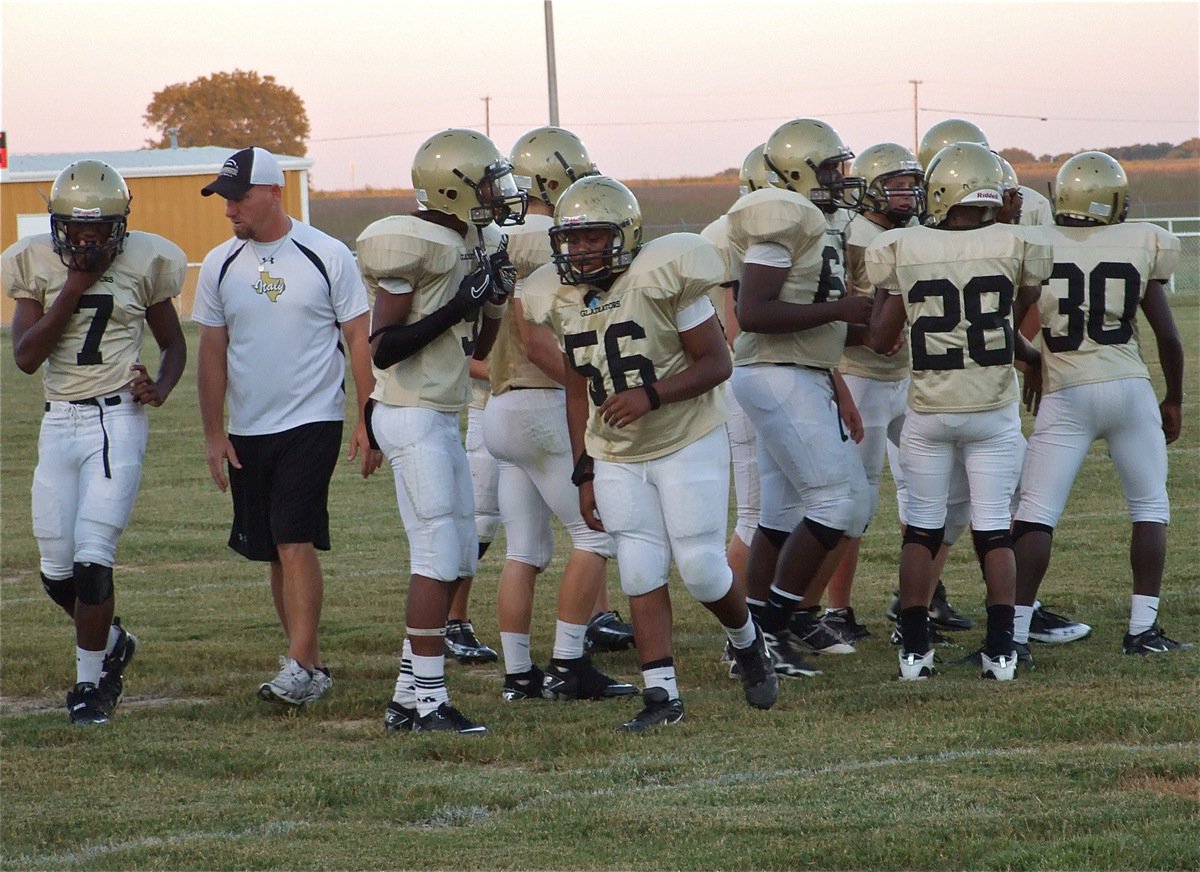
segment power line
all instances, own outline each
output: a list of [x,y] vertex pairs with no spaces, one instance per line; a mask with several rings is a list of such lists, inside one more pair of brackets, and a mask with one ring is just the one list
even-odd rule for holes
[[1065,117],[1059,116],[1051,117],[1036,115],[1012,114],[955,109],[947,109],[931,107],[921,107],[924,111],[944,112],[970,116],[1001,117],[1027,119],[1045,121],[1117,122],[1144,123],[1196,124],[1196,119],[1144,119],[1097,117]]

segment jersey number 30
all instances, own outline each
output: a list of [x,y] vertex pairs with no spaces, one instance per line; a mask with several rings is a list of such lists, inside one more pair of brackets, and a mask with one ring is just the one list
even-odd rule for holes
[[[612,323],[604,332],[603,344],[606,364],[612,381],[613,392],[619,393],[629,389],[626,373],[636,372],[640,378],[640,384],[652,383],[657,379],[652,360],[642,355],[622,356],[620,348],[620,339],[625,338],[634,340],[645,339],[645,329],[632,320]],[[593,364],[580,360],[576,353],[577,349],[584,349],[600,344],[596,330],[591,330],[565,336],[565,349],[570,359],[572,368],[589,379],[589,391],[593,404],[598,407],[603,404],[608,395],[603,372]]]

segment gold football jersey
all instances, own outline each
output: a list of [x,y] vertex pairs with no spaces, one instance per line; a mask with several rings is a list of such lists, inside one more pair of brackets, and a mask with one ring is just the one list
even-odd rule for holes
[[1042,227],[1047,242],[1053,246],[1054,266],[1048,283],[1043,287],[1039,303],[1044,373],[1044,390],[1048,393],[1075,385],[1135,377],[1149,377],[1138,343],[1137,312],[1149,281],[1168,281],[1180,259],[1180,240],[1158,225],[1138,222],[1094,227]]
[[910,332],[912,379],[909,395],[909,407],[919,412],[976,412],[1002,407],[1019,399],[1013,368],[1014,350],[1012,303],[1020,286],[1038,286],[1051,274],[1054,253],[1041,234],[1006,225],[990,225],[978,229],[959,231],[922,227],[901,228],[884,232],[866,249],[867,274],[872,284],[903,296]]
[[[513,388],[562,388],[529,360],[516,318],[515,306],[509,304],[502,319],[498,334],[488,359],[491,395],[499,395]],[[537,269],[551,262],[552,251],[548,232],[554,221],[553,216],[527,213],[524,224],[507,228],[509,257],[517,271],[518,287]]]
[[1020,226],[1042,226],[1054,224],[1053,207],[1049,200],[1034,189],[1024,186],[1018,186],[1022,196],[1022,208],[1019,222]]
[[[838,368],[841,373],[882,381],[899,381],[908,376],[910,365],[910,354],[906,329],[904,346],[893,356],[877,354],[865,345],[846,346]],[[875,290],[867,274],[865,256],[866,249],[885,229],[859,214],[849,223],[846,233],[846,268],[853,294],[874,298]]]
[[605,424],[596,410],[609,395],[674,375],[690,364],[679,336],[676,314],[708,296],[725,274],[721,258],[713,246],[694,233],[675,233],[653,240],[643,246],[628,269],[604,292],[586,285],[563,285],[553,265],[541,268],[526,280],[522,293],[527,320],[552,327],[574,369],[588,378],[590,414],[584,443],[592,457],[614,462],[640,462],[671,454],[725,423],[726,409],[721,390],[712,389],[697,397],[661,406],[621,430]]
[[[44,377],[45,398],[52,400],[77,400],[112,394],[125,388],[131,380],[130,366],[138,362],[144,334],[146,309],[180,294],[187,267],[186,255],[178,246],[157,234],[129,232],[122,251],[95,284],[84,292],[65,330],[46,362]],[[21,239],[4,251],[2,259],[3,290],[13,299],[32,299],[48,310],[64,286],[69,272],[53,249],[49,233]]]
[[[473,249],[477,239],[474,227],[466,240],[452,230],[414,216],[391,216],[371,223],[357,239],[357,256],[372,305],[377,293],[388,293],[379,286],[383,279],[403,280],[411,285],[414,300],[406,323],[413,323],[441,308],[454,297],[462,279],[476,267]],[[383,370],[375,368],[376,386],[372,398],[390,405],[423,407],[441,411],[459,412],[470,400],[468,357],[473,353],[478,323],[459,322],[411,357]],[[494,251],[499,241],[499,231],[491,224],[483,230],[488,251]]]
[[[844,216],[837,212],[827,221],[825,214],[802,195],[771,186],[742,196],[728,211],[730,243],[739,261],[743,262],[748,249],[756,243],[777,243],[788,250],[792,263],[778,298],[784,302],[802,304],[839,300],[846,292],[844,264]],[[829,369],[837,364],[844,348],[847,326],[846,322],[832,322],[812,329],[783,334],[759,334],[742,332],[734,342],[735,365],[763,363],[790,363]]]

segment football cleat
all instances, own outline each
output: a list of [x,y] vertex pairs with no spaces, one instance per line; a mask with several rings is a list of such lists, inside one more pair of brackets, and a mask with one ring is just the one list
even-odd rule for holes
[[496,662],[499,656],[495,650],[479,641],[474,632],[471,621],[451,620],[447,622],[444,642],[446,655],[453,657],[461,663],[472,664]]
[[624,651],[635,645],[632,625],[622,621],[617,611],[606,611],[593,616],[588,622],[585,638],[585,653]]
[[1016,679],[1017,653],[1014,649],[1010,654],[991,657],[984,651],[980,651],[981,678],[999,681],[1010,681]]
[[403,706],[393,700],[388,703],[383,722],[386,734],[412,731],[416,715],[415,709]]
[[[763,632],[764,637],[776,674],[791,678],[809,677],[821,674],[820,670],[805,662],[795,648],[793,638],[788,630],[782,630],[775,634]],[[738,667],[736,660],[731,669],[731,677],[734,677],[733,669]]]
[[870,631],[863,625],[859,624],[856,620],[854,611],[852,607],[827,609],[821,620],[829,629],[838,633],[853,644],[871,637]]
[[279,657],[280,671],[271,681],[264,683],[259,687],[258,695],[263,701],[278,702],[301,707],[308,699],[313,681],[311,673],[292,658]]
[[637,688],[633,685],[615,680],[596,669],[587,656],[576,659],[550,664],[545,671],[541,694],[546,698],[565,701],[606,699],[637,694]]
[[761,630],[756,628],[756,636],[754,642],[745,649],[732,648],[732,655],[735,660],[747,703],[753,707],[766,710],[770,709],[776,701],[778,693],[778,679]]
[[81,682],[76,684],[72,690],[67,693],[66,704],[71,724],[81,726],[106,724],[109,720],[105,699],[101,694],[97,686],[89,682]]
[[925,680],[933,676],[936,671],[934,664],[934,653],[932,649],[923,655],[901,651],[899,655],[899,672],[898,676],[899,680],[912,681]]
[[471,721],[448,702],[443,702],[438,708],[426,715],[417,717],[412,723],[412,732],[453,732],[466,735],[481,735],[487,732],[486,726]]
[[535,665],[529,670],[524,672],[505,675],[502,692],[502,698],[506,701],[516,701],[536,699],[543,699],[543,690],[544,674],[540,668]]
[[107,653],[104,659],[98,688],[106,706],[109,715],[118,707],[123,691],[123,672],[135,655],[138,645],[137,637],[123,628],[119,617],[114,617],[112,625],[118,629],[120,635],[111,652]]
[[941,629],[951,631],[968,630],[974,627],[974,621],[959,614],[949,603],[946,589],[943,582],[939,579],[929,606],[929,613],[933,625]]
[[852,643],[811,611],[797,611],[793,615],[789,624],[789,630],[796,643],[818,654],[852,654],[857,652]]
[[677,724],[684,718],[684,707],[680,698],[670,699],[667,689],[659,687],[646,688],[643,694],[644,708],[633,718],[616,729],[622,732],[634,732],[641,733],[654,726]]
[[1195,646],[1191,643],[1182,643],[1169,638],[1159,624],[1156,622],[1150,629],[1135,635],[1125,634],[1122,649],[1124,654],[1132,654],[1139,655],[1177,651],[1190,650]]
[[1087,637],[1091,630],[1090,625],[1075,621],[1044,609],[1039,601],[1035,601],[1030,624],[1029,639],[1046,644],[1063,644]]

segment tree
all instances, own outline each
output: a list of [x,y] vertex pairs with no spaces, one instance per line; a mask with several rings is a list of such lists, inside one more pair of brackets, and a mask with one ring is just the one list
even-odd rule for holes
[[177,129],[177,141],[180,146],[199,146],[218,145],[237,149],[257,145],[275,154],[304,156],[310,127],[303,101],[291,88],[278,84],[273,76],[261,76],[255,71],[235,70],[231,72],[219,72],[184,83],[171,84],[154,94],[143,117],[146,126],[161,133],[158,139],[147,140],[147,145],[155,149],[170,145],[169,129]]
[[1037,158],[1030,152],[1026,150],[1018,148],[1006,148],[999,151],[1000,156],[1015,165],[1033,163],[1037,162]]

